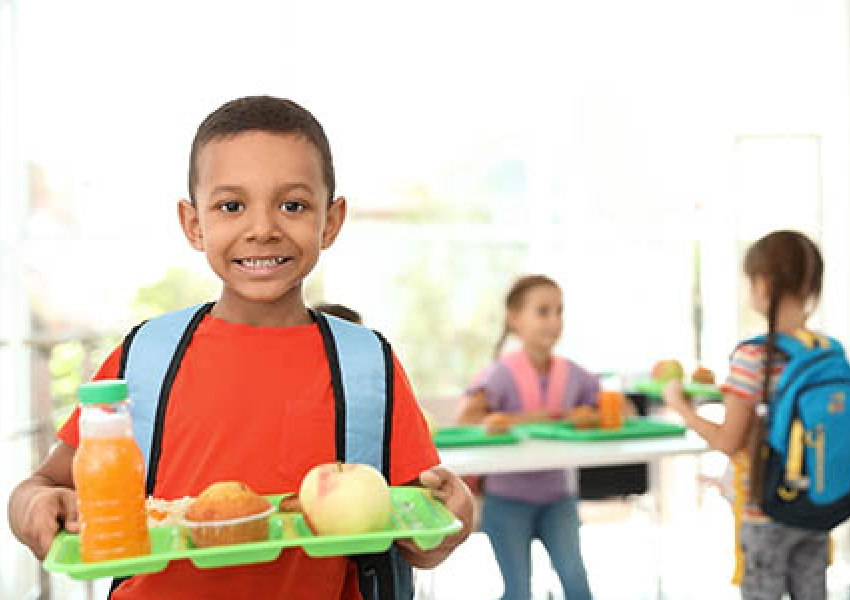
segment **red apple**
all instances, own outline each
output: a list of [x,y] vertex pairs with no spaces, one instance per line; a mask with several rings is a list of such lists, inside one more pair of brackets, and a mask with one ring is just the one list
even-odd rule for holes
[[371,466],[360,464],[329,463],[315,466],[303,479],[298,494],[306,520],[315,533],[327,535],[350,535],[382,530],[388,525],[392,508],[389,488],[382,474]]

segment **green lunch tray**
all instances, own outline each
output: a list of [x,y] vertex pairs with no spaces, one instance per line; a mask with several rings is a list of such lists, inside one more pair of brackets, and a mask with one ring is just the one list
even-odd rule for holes
[[[696,383],[683,383],[683,389],[684,393],[689,396],[700,399],[718,401],[722,400],[722,393],[716,385]],[[667,383],[649,378],[644,380],[636,381],[633,386],[635,391],[644,394],[652,399],[659,400],[663,398],[663,391]]]
[[[284,548],[301,547],[309,556],[320,557],[384,552],[396,539],[411,538],[421,549],[428,550],[439,545],[445,536],[458,532],[462,526],[459,520],[427,491],[418,487],[390,487],[393,507],[390,525],[385,530],[355,535],[314,535],[300,513],[273,513],[269,518],[269,539],[265,541],[205,548],[194,547],[181,526],[151,527],[152,552],[148,555],[86,564],[80,560],[78,535],[62,532],[55,539],[43,564],[47,571],[66,573],[72,578],[85,580],[106,577],[121,577],[162,571],[171,560],[188,559],[198,568],[211,568],[274,561]],[[288,494],[265,496],[275,506]]]
[[436,448],[443,448],[495,445],[514,444],[521,441],[521,436],[514,430],[497,434],[487,434],[483,427],[479,425],[440,428],[433,438]]
[[623,426],[617,429],[604,429],[600,428],[586,429],[575,429],[570,422],[540,423],[527,424],[520,426],[526,434],[533,438],[569,441],[598,441],[684,435],[686,428],[678,424],[647,418],[627,418],[624,422]]

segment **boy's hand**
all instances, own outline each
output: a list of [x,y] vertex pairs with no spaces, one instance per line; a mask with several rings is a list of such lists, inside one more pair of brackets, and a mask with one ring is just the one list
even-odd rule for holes
[[403,556],[412,566],[420,568],[432,568],[440,563],[459,545],[470,535],[472,527],[473,511],[473,502],[472,495],[468,487],[457,475],[447,468],[438,466],[423,472],[420,476],[419,480],[422,486],[431,491],[434,497],[443,502],[447,509],[455,515],[462,523],[462,528],[458,533],[444,538],[440,545],[430,550],[422,550],[410,539],[400,540],[396,542]]
[[60,487],[38,486],[29,490],[28,499],[20,503],[22,511],[14,520],[19,526],[14,532],[20,541],[28,547],[39,560],[43,560],[59,530],[63,528],[72,533],[79,533],[79,527],[76,500],[76,492],[72,489]]

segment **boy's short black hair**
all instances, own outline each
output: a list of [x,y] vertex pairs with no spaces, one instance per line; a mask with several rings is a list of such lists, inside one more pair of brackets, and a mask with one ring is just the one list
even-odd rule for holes
[[188,180],[189,199],[194,203],[195,187],[197,183],[197,157],[202,147],[215,139],[234,136],[240,133],[251,131],[301,135],[315,146],[321,158],[324,182],[328,190],[329,201],[333,201],[335,190],[335,175],[329,142],[321,125],[311,113],[293,101],[269,96],[250,96],[229,101],[208,115],[198,128],[191,146]]

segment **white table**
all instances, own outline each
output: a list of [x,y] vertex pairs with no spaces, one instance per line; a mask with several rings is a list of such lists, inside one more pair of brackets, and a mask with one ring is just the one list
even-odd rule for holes
[[[662,501],[663,495],[659,488],[661,476],[660,459],[683,455],[698,455],[709,450],[705,441],[690,430],[685,435],[649,438],[585,442],[569,442],[553,440],[526,439],[515,444],[439,449],[442,463],[460,475],[479,475],[579,467],[592,467],[644,463],[650,464],[649,483],[654,502],[655,519],[660,525],[664,512]],[[662,598],[660,563],[662,551],[659,547],[659,568],[656,574],[656,598]],[[430,599],[430,592],[425,596]]]
[[443,464],[461,475],[489,474],[543,470],[573,467],[590,467],[653,462],[665,457],[687,454],[696,455],[708,450],[707,444],[693,432],[689,431],[683,436],[586,442],[569,442],[553,440],[526,439],[516,444],[439,449],[439,453]]

